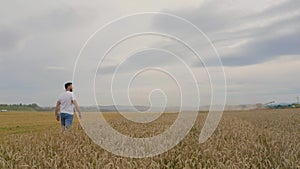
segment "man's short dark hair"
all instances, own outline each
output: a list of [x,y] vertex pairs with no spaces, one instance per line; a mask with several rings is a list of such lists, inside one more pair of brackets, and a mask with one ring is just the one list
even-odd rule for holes
[[65,83],[64,87],[65,85],[65,89],[67,89],[70,85],[71,87],[72,83],[73,82],[69,82]]

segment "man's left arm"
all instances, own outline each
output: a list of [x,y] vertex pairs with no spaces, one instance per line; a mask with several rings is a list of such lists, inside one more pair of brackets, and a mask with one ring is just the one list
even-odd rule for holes
[[83,117],[82,116],[79,106],[76,100],[74,100],[72,101],[75,107],[75,108],[79,115],[79,118]]

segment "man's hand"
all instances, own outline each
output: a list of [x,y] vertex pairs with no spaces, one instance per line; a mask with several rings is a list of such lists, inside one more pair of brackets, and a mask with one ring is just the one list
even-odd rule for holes
[[78,113],[80,120],[82,117],[82,116],[81,112]]
[[59,121],[60,119],[59,114],[54,115],[56,116],[56,120]]

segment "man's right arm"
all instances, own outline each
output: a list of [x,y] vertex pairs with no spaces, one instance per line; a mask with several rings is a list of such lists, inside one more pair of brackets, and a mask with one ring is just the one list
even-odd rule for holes
[[59,121],[59,114],[58,114],[60,107],[60,103],[61,105],[60,101],[57,101],[55,111],[55,116],[57,121]]

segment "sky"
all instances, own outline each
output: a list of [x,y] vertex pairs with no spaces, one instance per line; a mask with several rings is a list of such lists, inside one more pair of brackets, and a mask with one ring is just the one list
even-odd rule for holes
[[[227,87],[226,104],[245,104],[266,103],[270,101],[283,102],[295,102],[297,97],[300,93],[300,38],[300,0],[248,0],[244,1],[234,0],[168,0],[160,1],[156,0],[148,1],[135,0],[129,1],[91,1],[87,2],[78,0],[38,1],[29,0],[25,1],[1,1],[0,12],[0,103],[37,103],[43,106],[54,106],[59,94],[64,91],[63,86],[65,82],[74,80],[74,92],[81,105],[110,105],[115,104],[126,105],[131,103],[135,105],[158,105],[180,106],[183,97],[186,106],[192,106],[197,101],[196,97],[199,93],[201,105],[211,104],[211,91],[208,70],[212,74],[222,69],[226,76],[226,87],[222,82],[215,84],[214,93],[223,92],[222,88]],[[106,57],[101,60],[105,51],[114,43],[126,35],[137,33],[142,30],[147,30],[176,36],[196,48],[205,64],[181,43],[173,39],[153,34],[145,34],[127,39],[114,48]],[[145,12],[154,12],[157,14],[141,15],[123,18],[127,16]],[[222,63],[218,64],[218,59],[213,47],[217,50]],[[191,25],[197,27],[202,33],[196,31]],[[81,50],[80,59],[76,60]],[[184,18],[187,22],[177,18]],[[98,30],[105,25],[104,29]],[[92,90],[94,95],[90,94]]]

